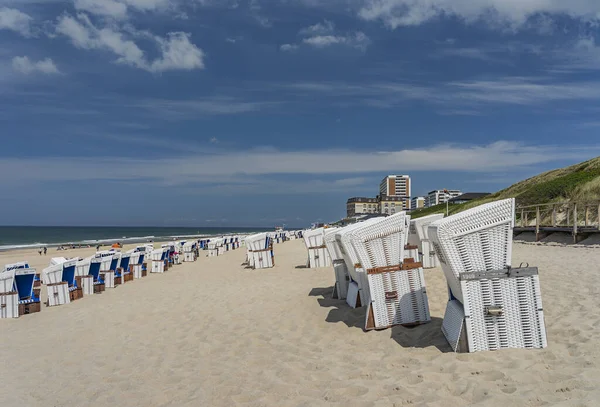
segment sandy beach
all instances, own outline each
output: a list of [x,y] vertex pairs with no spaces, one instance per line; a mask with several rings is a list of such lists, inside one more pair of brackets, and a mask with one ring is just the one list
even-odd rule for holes
[[[396,327],[384,331],[362,332],[364,309],[351,310],[343,301],[332,299],[333,269],[308,269],[296,267],[305,263],[306,252],[301,239],[274,246],[276,267],[268,270],[248,270],[241,266],[246,254],[244,249],[178,266],[163,275],[153,275],[61,307],[43,308],[42,312],[12,320],[0,320],[1,406],[380,406],[426,405],[431,406],[597,406],[600,399],[600,308],[596,305],[600,294],[600,249],[514,244],[513,264],[524,262],[539,266],[549,344],[545,350],[508,350],[470,354],[453,354],[440,330],[447,294],[441,269],[425,270],[432,322],[415,328]],[[0,253],[0,264],[26,259],[41,271],[55,251],[42,258],[34,251]],[[70,256],[92,254],[94,248],[55,252]]]

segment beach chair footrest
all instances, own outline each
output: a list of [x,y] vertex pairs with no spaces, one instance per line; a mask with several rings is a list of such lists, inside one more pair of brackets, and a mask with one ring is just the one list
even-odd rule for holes
[[35,302],[26,303],[22,304],[19,304],[19,316],[39,312],[41,311],[41,304],[40,300]]

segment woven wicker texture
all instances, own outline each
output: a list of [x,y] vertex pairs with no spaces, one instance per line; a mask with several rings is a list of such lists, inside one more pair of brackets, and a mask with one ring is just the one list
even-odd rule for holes
[[324,235],[324,243],[326,246],[332,261],[339,260],[343,260],[343,256],[338,244],[336,240],[336,234],[343,229],[337,228],[330,228],[325,230]]
[[374,320],[376,328],[383,328],[399,324],[407,324],[430,321],[429,309],[422,268],[368,275]]
[[[542,348],[547,346],[547,341],[542,308],[539,278],[534,276],[481,280],[470,280],[461,282],[461,287],[465,297],[464,310],[470,352],[508,348]],[[492,306],[502,308],[502,315],[496,316],[487,314],[486,309]]]
[[454,351],[456,352],[458,347],[460,336],[461,336],[464,318],[463,306],[457,300],[452,300],[447,303],[447,305],[442,325],[442,331],[448,342]]
[[358,227],[348,232],[348,237],[354,248],[360,264],[366,269],[402,264],[404,257],[404,252],[406,225],[404,212],[400,212],[385,218],[381,218],[373,222],[360,224]]
[[507,199],[482,205],[432,223],[428,228],[428,233],[453,295],[463,302],[458,281],[459,274],[465,272],[493,270],[499,270],[511,264],[512,246],[512,230],[514,222],[514,199]]

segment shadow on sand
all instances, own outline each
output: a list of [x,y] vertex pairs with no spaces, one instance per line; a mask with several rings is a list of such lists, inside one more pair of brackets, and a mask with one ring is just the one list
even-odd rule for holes
[[[403,347],[410,348],[422,348],[435,347],[443,353],[452,352],[452,349],[447,342],[441,330],[442,319],[437,317],[432,317],[431,322],[413,327],[407,327],[399,325],[388,328],[391,333],[391,338]],[[332,298],[333,286],[329,287],[320,287],[311,289],[308,295],[322,298],[317,298],[319,305],[326,308],[332,308],[327,316],[326,321],[332,323],[336,323],[341,322],[352,328],[364,329],[366,307],[362,307],[354,309],[350,308],[344,300]]]

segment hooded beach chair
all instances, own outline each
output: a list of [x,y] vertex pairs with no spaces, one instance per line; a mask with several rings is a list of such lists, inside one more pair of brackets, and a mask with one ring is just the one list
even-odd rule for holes
[[152,269],[151,270],[152,273],[165,273],[165,267],[166,257],[168,252],[166,248],[159,248],[161,249],[156,249],[151,252]]
[[0,272],[0,318],[17,318],[19,315],[19,298],[18,294],[14,288],[15,274],[15,269]]
[[134,277],[133,273],[131,270],[130,264],[131,258],[131,254],[127,253],[123,253],[125,254],[120,254],[120,260],[117,268],[117,272],[122,276],[122,284],[129,281],[133,281]]
[[42,282],[47,287],[48,301],[47,306],[56,306],[71,303],[69,289],[69,285],[67,281],[63,281],[63,265],[61,263],[51,265],[42,271]]
[[113,268],[111,271],[111,266],[116,267],[113,260],[116,252],[112,250],[107,251],[96,252],[95,258],[99,263],[99,268],[100,278],[103,282],[105,288],[115,288],[115,271]]
[[347,267],[338,243],[336,239],[336,235],[340,230],[340,228],[330,228],[325,230],[324,235],[324,242],[326,246],[333,266],[335,279],[335,283],[332,295],[335,298],[342,299],[346,299],[350,280]]
[[141,249],[138,248],[128,251],[129,257],[130,255],[129,266],[131,271],[134,279],[139,279],[147,276],[147,269],[146,264],[144,261],[146,254],[145,248]]
[[311,268],[318,268],[329,267],[331,264],[329,253],[324,242],[324,228],[306,230],[303,234],[304,240],[308,253],[307,266]]
[[351,231],[361,226],[375,221],[381,218],[372,218],[362,222],[349,225],[335,232],[335,239],[344,260],[350,281],[349,282],[346,297],[346,301],[349,306],[353,308],[360,307],[368,304],[368,284],[366,276],[360,265],[360,261],[350,240],[350,235]]
[[[78,287],[82,288],[82,296],[90,295],[94,295],[94,277],[90,273],[91,262],[94,257],[92,256],[87,258],[82,259],[77,262],[75,268],[75,279]],[[98,270],[99,268],[99,262],[98,264]]]
[[13,270],[15,274],[14,283],[14,288],[18,295],[19,316],[39,312],[41,311],[40,294],[40,289],[35,289],[35,279],[37,274],[35,269],[29,268],[18,268]]
[[246,245],[250,259],[249,262],[249,266],[256,269],[270,268],[274,266],[274,257],[271,237],[266,233],[260,233],[246,237]]
[[357,267],[367,278],[367,290],[363,289],[367,294],[367,309],[365,321],[365,330],[378,329],[383,329],[396,325],[415,325],[430,322],[430,315],[422,265],[412,259],[406,259],[404,255],[407,227],[405,212],[400,212],[385,218],[380,218],[376,221],[360,224],[347,234],[351,244],[354,248],[359,261]]
[[79,299],[83,297],[83,291],[82,287],[78,285],[78,282],[76,278],[76,266],[81,259],[75,258],[73,259],[69,259],[61,264],[63,268],[62,273],[62,281],[67,283],[69,293],[70,301],[74,301]]
[[183,245],[183,249],[184,261],[187,262],[192,262],[196,260],[194,251],[194,247],[193,242],[187,242]]
[[424,270],[425,269],[433,268],[437,266],[437,258],[432,244],[429,238],[428,229],[429,225],[444,218],[444,214],[434,214],[411,220],[408,235],[408,243],[409,247],[416,247],[418,252],[418,258],[414,258],[418,261],[422,262]]
[[428,234],[433,244],[449,287],[449,299],[441,329],[454,351],[466,351],[470,352],[508,348],[543,348],[547,346],[547,342],[540,286],[537,267],[511,268],[511,262],[515,204],[512,198],[482,205],[434,222],[428,227]]
[[[106,286],[104,276],[100,271],[102,262],[101,258],[95,256],[90,259],[90,263],[88,273],[92,278],[93,287],[92,288],[93,294],[97,294],[101,293],[105,290]],[[84,279],[84,291],[89,292],[90,290]]]

